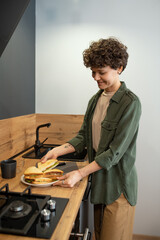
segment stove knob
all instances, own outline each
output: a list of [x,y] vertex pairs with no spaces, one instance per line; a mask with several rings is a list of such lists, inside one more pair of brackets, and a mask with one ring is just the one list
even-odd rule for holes
[[50,210],[46,209],[43,209],[41,212],[41,217],[42,221],[49,221],[51,216],[51,214]]
[[49,211],[54,211],[56,208],[56,201],[51,199],[47,201],[47,207],[51,210]]

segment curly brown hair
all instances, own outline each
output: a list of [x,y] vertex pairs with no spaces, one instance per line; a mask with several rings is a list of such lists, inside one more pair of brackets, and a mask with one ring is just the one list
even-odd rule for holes
[[111,37],[107,39],[99,39],[99,41],[93,42],[91,44],[88,49],[84,50],[83,52],[83,56],[84,66],[93,68],[91,67],[99,68],[107,66],[109,66],[115,70],[120,67],[123,66],[123,71],[126,67],[129,55],[128,55],[127,51],[127,47],[115,38],[113,37]]

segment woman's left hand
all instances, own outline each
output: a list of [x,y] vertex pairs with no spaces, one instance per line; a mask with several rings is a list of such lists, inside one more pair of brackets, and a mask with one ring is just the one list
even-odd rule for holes
[[52,185],[55,186],[67,187],[66,188],[68,187],[70,188],[74,187],[75,184],[82,179],[82,176],[80,172],[78,171],[80,170],[76,170],[71,172],[70,172],[66,174],[61,177],[57,177],[58,181]]

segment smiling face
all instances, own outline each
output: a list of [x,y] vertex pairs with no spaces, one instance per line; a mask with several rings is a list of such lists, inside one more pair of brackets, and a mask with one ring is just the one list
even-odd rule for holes
[[118,90],[121,84],[119,78],[119,74],[121,73],[122,69],[122,67],[121,67],[117,69],[116,70],[111,68],[110,66],[105,66],[107,67],[97,68],[91,68],[92,74],[92,76],[97,83],[99,88],[108,92],[113,92]]

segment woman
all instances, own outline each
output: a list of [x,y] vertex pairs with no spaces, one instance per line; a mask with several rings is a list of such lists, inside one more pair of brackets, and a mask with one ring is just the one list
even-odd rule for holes
[[137,199],[137,177],[135,165],[136,145],[136,141],[138,130],[139,121],[141,113],[141,105],[137,96],[126,87],[125,83],[120,81],[119,76],[126,67],[128,59],[127,47],[115,38],[109,38],[107,39],[100,39],[99,41],[91,43],[90,47],[83,52],[84,65],[92,70],[92,76],[97,83],[100,90],[90,99],[87,110],[85,114],[83,123],[78,135],[63,145],[48,152],[42,160],[44,163],[47,159],[56,158],[61,155],[75,151],[80,152],[86,147],[88,152],[89,164],[81,169],[68,173],[60,178],[56,185],[60,185],[63,187],[73,187],[78,181],[92,173],[91,192],[91,201],[94,205],[94,220],[96,240],[132,240],[132,234],[135,207]]

